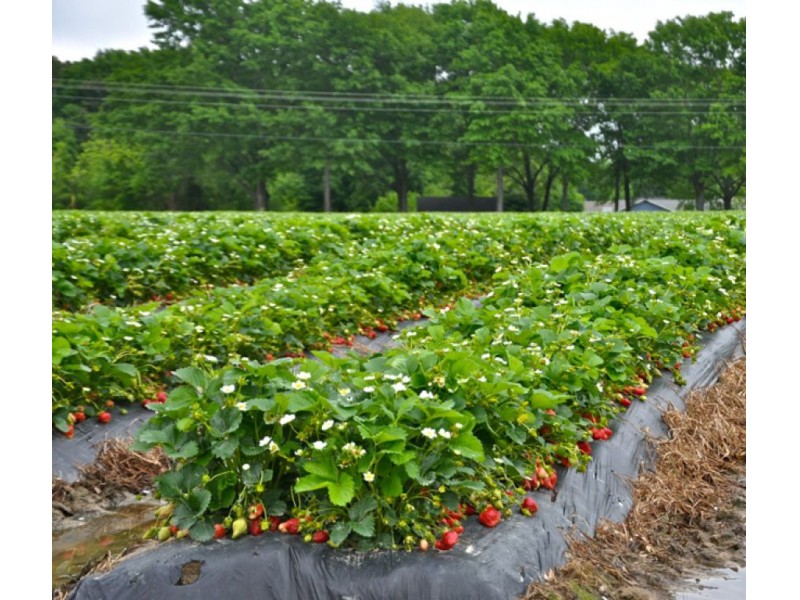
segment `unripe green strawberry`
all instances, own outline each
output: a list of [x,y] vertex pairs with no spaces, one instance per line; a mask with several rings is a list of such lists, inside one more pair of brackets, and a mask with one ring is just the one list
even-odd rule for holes
[[232,539],[236,539],[248,532],[248,524],[246,518],[240,517],[233,521],[232,526]]
[[172,533],[167,525],[159,529],[157,535],[157,539],[162,542],[167,540],[172,537]]
[[171,516],[174,509],[174,504],[168,504],[158,508],[154,513],[155,517],[158,519],[167,519]]
[[175,535],[176,539],[181,539],[189,535],[189,531],[186,529],[180,529]]

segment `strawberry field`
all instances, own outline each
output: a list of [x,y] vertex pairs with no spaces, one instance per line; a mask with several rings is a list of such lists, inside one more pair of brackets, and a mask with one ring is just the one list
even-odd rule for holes
[[[53,222],[53,425],[69,437],[81,419],[108,420],[130,403],[145,403],[155,414],[138,434],[137,449],[163,448],[174,467],[157,480],[156,493],[168,503],[151,535],[160,539],[187,535],[198,541],[279,531],[336,547],[450,550],[457,544],[471,513],[485,527],[536,513],[538,507],[527,491],[558,486],[555,465],[585,470],[594,446],[613,435],[615,418],[645,396],[650,380],[668,370],[680,382],[680,365],[698,350],[698,334],[740,319],[745,313],[745,214],[393,216],[54,213]],[[397,334],[399,345],[372,356],[331,354],[332,346],[348,346],[355,335],[373,336],[406,320],[426,318],[417,326]]]

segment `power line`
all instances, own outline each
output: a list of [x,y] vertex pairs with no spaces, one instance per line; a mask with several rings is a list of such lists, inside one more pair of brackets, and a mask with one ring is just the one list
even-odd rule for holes
[[593,104],[607,106],[645,104],[649,106],[683,106],[721,104],[745,105],[744,99],[718,98],[651,98],[575,97],[525,97],[413,94],[383,94],[364,92],[323,92],[288,90],[248,89],[237,89],[213,87],[108,82],[87,80],[70,80],[53,78],[56,87],[69,87],[93,91],[109,91],[156,94],[162,93],[251,99],[255,98],[274,99],[292,101],[418,104],[452,104],[479,103],[496,106],[510,105],[517,106],[521,103],[588,106]]
[[[267,141],[321,142],[325,143],[336,142],[374,144],[450,146],[494,146],[536,148],[546,150],[585,148],[578,145],[538,145],[527,143],[511,141],[452,141],[430,140],[371,138],[351,138],[307,136],[275,136],[258,134],[162,130],[110,127],[99,127],[95,129],[103,131],[127,133],[142,133],[163,136],[168,135],[194,137],[256,139]],[[744,146],[684,146],[678,147],[625,145],[625,149],[638,150],[671,150],[675,151],[696,150],[744,150]],[[90,126],[65,120],[66,124],[76,129],[94,129]]]
[[[80,101],[139,104],[143,105],[156,104],[179,106],[208,106],[245,109],[260,108],[287,110],[315,110],[345,112],[361,112],[420,113],[474,115],[492,114],[497,115],[537,115],[546,113],[549,108],[534,108],[497,110],[477,109],[470,107],[466,110],[450,108],[379,107],[351,106],[353,107],[331,106],[322,107],[306,104],[299,105],[283,104],[247,104],[223,101],[217,102],[206,102],[194,100],[170,100],[147,98],[94,97],[56,93],[53,97]],[[710,113],[706,111],[675,111],[615,110],[614,115],[702,116],[745,116],[744,112],[726,113]],[[603,109],[588,107],[576,107],[587,112],[578,112],[575,116],[595,116]]]

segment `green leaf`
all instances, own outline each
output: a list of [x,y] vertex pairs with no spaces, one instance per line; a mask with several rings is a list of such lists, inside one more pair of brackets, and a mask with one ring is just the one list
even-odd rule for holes
[[389,455],[389,458],[393,464],[398,465],[402,465],[412,460],[416,457],[416,452],[412,451],[407,451]]
[[352,505],[348,511],[349,518],[353,521],[358,521],[363,519],[368,514],[374,511],[378,505],[377,500],[372,496],[366,496]]
[[202,370],[196,367],[187,367],[176,370],[173,374],[180,380],[191,385],[196,388],[201,388],[205,390],[207,386],[207,376]]
[[332,527],[329,540],[334,547],[340,546],[347,538],[351,532],[351,525],[348,523],[339,522]]
[[553,408],[557,406],[563,402],[564,400],[545,389],[538,389],[532,392],[530,400],[530,404],[532,408],[544,409]]
[[77,351],[72,349],[72,347],[66,339],[61,337],[54,337],[52,343],[52,364],[55,366],[60,365],[61,359],[77,354]]
[[582,360],[581,358],[583,364],[589,367],[595,367],[601,365],[604,361],[600,356],[588,349],[583,353]]
[[380,488],[383,495],[392,498],[400,496],[403,492],[402,480],[398,472],[394,470],[389,477],[382,477],[379,481]]
[[243,417],[242,412],[237,408],[231,407],[227,407],[221,409],[214,414],[210,421],[210,426],[213,434],[220,436],[236,431],[241,423]]
[[189,441],[181,446],[180,448],[171,451],[165,447],[165,453],[169,458],[178,459],[186,459],[194,457],[199,453],[199,449],[197,443],[193,441]]
[[196,401],[198,397],[194,388],[187,386],[181,386],[172,390],[169,394],[163,410],[168,413],[181,411],[187,409]]
[[312,396],[314,395],[301,392],[296,392],[288,395],[289,399],[287,408],[287,412],[294,413],[311,410],[317,404],[317,400]]
[[375,520],[373,514],[369,514],[357,522],[352,520],[350,524],[354,532],[364,537],[369,538],[373,537],[375,532]]
[[214,443],[211,451],[214,456],[220,459],[224,460],[232,457],[239,445],[239,441],[238,438],[233,438],[229,439],[226,439],[218,443]]
[[112,370],[118,375],[122,375],[123,379],[127,380],[136,378],[139,374],[137,370],[134,365],[127,363],[116,363],[112,366]]
[[175,440],[175,427],[170,423],[162,429],[148,429],[140,431],[137,436],[138,441],[150,445],[172,445]]
[[306,461],[302,466],[305,471],[311,474],[317,475],[329,481],[337,481],[339,474],[339,470],[332,459],[333,458],[327,457],[326,459],[317,461]]
[[163,498],[172,499],[180,496],[182,492],[181,485],[182,478],[179,472],[169,471],[155,478],[156,487]]
[[407,438],[407,434],[405,430],[399,427],[387,427],[381,429],[373,438],[376,445],[391,441],[404,440]]
[[189,528],[189,533],[192,539],[199,542],[206,542],[213,539],[214,531],[214,525],[209,518],[198,521]]
[[479,461],[484,461],[484,450],[480,440],[471,433],[467,432],[462,432],[450,441],[450,448],[455,452],[467,458]]
[[419,482],[420,474],[420,469],[419,464],[415,461],[410,461],[404,464],[405,470],[409,477]]
[[275,398],[254,398],[247,401],[251,408],[255,408],[263,412],[267,412],[271,410],[275,405]]
[[340,473],[338,482],[334,483],[330,483],[328,489],[331,502],[337,506],[346,506],[352,499],[354,495],[354,483],[352,477],[346,473]]
[[206,511],[211,500],[211,493],[205,489],[196,489],[191,492],[186,500],[187,505],[193,510],[195,515],[199,516]]
[[331,480],[315,474],[299,477],[294,487],[294,490],[299,493],[317,490],[328,487],[331,483]]

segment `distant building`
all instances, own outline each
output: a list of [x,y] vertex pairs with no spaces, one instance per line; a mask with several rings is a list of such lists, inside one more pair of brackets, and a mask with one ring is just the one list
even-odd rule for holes
[[[693,201],[673,199],[653,198],[642,198],[634,200],[631,210],[631,212],[673,212],[681,209],[685,206],[694,207]],[[584,212],[614,212],[614,206],[613,202],[607,202],[601,203],[593,201],[584,201]],[[620,200],[619,204],[620,208],[620,212],[624,211],[624,200]]]

